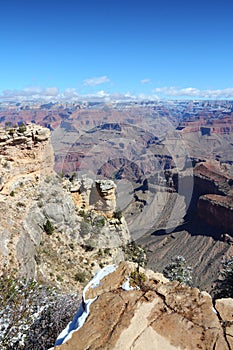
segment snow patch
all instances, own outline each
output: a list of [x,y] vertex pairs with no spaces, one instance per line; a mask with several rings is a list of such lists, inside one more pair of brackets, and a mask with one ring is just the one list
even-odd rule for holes
[[82,302],[80,306],[76,315],[75,315],[73,319],[67,326],[60,334],[57,339],[55,343],[55,346],[60,345],[64,343],[69,339],[70,339],[74,331],[76,331],[83,326],[89,314],[90,306],[96,299],[96,298],[86,300],[86,293],[90,287],[92,289],[96,288],[101,284],[101,280],[106,276],[116,270],[116,266],[115,265],[111,265],[105,267],[96,273],[96,274],[93,278],[86,286],[83,291],[82,300]]
[[135,289],[135,288],[130,285],[130,283],[129,276],[126,281],[122,284],[122,289],[126,291],[136,290]]
[[212,306],[212,309],[215,314],[217,314],[217,310]]

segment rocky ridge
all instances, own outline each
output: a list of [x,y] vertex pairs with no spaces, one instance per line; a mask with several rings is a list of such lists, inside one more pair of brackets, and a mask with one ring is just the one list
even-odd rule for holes
[[210,295],[195,288],[191,288],[177,282],[169,282],[160,274],[147,270],[140,269],[140,275],[135,274],[136,266],[131,263],[121,263],[118,268],[108,274],[104,277],[99,279],[98,283],[89,284],[85,289],[83,302],[88,304],[91,300],[90,310],[85,322],[76,330],[77,324],[73,323],[73,330],[61,345],[54,346],[54,350],[109,349],[132,349],[161,349],[166,350],[183,349],[228,350],[233,348],[233,299],[218,299],[214,306]]
[[85,177],[73,182],[62,178],[54,173],[54,155],[50,140],[50,133],[48,129],[32,124],[20,127],[0,130],[0,171],[1,177],[0,199],[1,217],[0,240],[0,269],[16,269],[21,276],[32,277],[57,284],[64,288],[72,289],[77,287],[77,282],[84,282],[86,278],[90,278],[100,266],[124,259],[123,251],[118,247],[127,243],[130,239],[129,232],[124,218],[115,217],[115,183],[103,180],[94,181]]

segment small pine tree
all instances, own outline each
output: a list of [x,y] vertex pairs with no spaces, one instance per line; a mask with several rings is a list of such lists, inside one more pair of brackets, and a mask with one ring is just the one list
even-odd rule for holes
[[44,227],[44,231],[49,235],[52,235],[53,231],[54,233],[54,228],[51,222],[47,219],[47,220],[43,227]]
[[233,255],[232,257],[223,263],[223,268],[220,274],[220,277],[216,280],[216,285],[211,294],[213,294],[214,299],[221,298],[233,298]]
[[147,258],[145,250],[139,245],[137,245],[135,241],[132,241],[127,244],[127,245],[122,247],[125,255],[125,260],[131,261],[137,263],[137,271],[139,272],[140,267],[144,267],[145,268],[147,264]]
[[187,265],[185,258],[181,256],[177,256],[177,257],[173,259],[172,263],[171,263],[164,268],[163,273],[165,277],[172,281],[175,280],[188,285],[191,286],[192,284],[192,278],[191,274],[192,272],[192,268],[188,266]]

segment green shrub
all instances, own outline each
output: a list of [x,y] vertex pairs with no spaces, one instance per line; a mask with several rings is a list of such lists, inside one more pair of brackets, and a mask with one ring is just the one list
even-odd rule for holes
[[46,223],[43,225],[44,230],[48,235],[52,235],[53,231],[54,233],[54,228],[51,222],[47,219]]
[[99,248],[98,253],[97,252],[98,257],[103,257],[103,253],[101,248]]
[[143,248],[139,245],[137,245],[135,241],[132,241],[121,248],[123,249],[125,256],[125,260],[131,261],[137,263],[138,265],[138,271],[140,266],[142,267],[146,267],[147,263],[147,258],[146,253]]
[[57,275],[57,277],[56,277],[58,282],[62,282],[63,280],[62,276],[61,275]]
[[26,207],[26,204],[22,202],[18,202],[17,205],[19,207]]
[[12,137],[14,135],[15,131],[16,130],[12,128],[9,130],[9,133]]
[[165,277],[172,281],[175,280],[180,281],[178,282],[184,283],[190,286],[192,285],[192,278],[191,274],[192,272],[192,268],[188,266],[187,265],[185,258],[181,256],[177,256],[177,257],[173,259],[172,263],[171,263],[164,268],[163,273]]
[[12,123],[10,121],[6,121],[8,122],[5,122],[5,129],[9,129],[7,128],[11,127]]
[[139,286],[146,281],[146,275],[143,273],[142,273],[137,270],[133,271],[132,271],[130,275],[131,285],[135,285]]
[[13,190],[10,192],[10,196],[12,196],[12,198],[15,194],[15,192]]
[[85,211],[83,210],[79,210],[78,214],[80,215],[78,216],[82,216],[80,217],[85,218]]
[[36,282],[32,279],[18,279],[14,273],[9,271],[3,271],[3,275],[0,278],[0,320],[1,325],[0,338],[0,346],[1,350],[38,350],[52,348],[57,337],[64,328],[67,323],[71,321],[78,308],[79,300],[76,294],[68,295],[64,295],[54,289]]
[[123,216],[122,211],[120,210],[116,210],[114,213],[114,218],[118,219],[118,220],[120,223]]
[[96,226],[97,228],[101,228],[105,226],[105,218],[102,216],[96,216],[98,217],[94,218],[93,222],[93,226]]
[[25,124],[21,124],[18,129],[18,130],[20,133],[24,133],[27,129]]
[[104,250],[104,254],[109,255],[111,255],[111,251],[110,248],[105,248]]
[[85,272],[80,271],[76,273],[74,277],[75,281],[82,283],[84,283],[86,281],[86,277]]

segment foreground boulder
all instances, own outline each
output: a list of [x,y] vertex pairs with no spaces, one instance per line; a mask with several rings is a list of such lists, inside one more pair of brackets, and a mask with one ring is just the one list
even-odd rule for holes
[[191,288],[177,282],[169,282],[160,274],[149,271],[138,274],[135,265],[131,263],[121,263],[118,268],[106,267],[84,289],[82,305],[74,320],[59,337],[54,350],[106,349],[110,350],[135,349],[160,349],[164,350],[181,349],[210,349],[223,350],[232,348],[232,323],[233,319],[232,310],[232,299],[217,301],[215,310],[209,293],[201,292],[196,288]]

